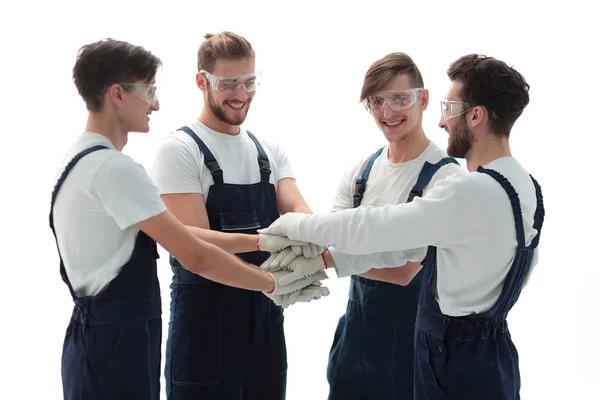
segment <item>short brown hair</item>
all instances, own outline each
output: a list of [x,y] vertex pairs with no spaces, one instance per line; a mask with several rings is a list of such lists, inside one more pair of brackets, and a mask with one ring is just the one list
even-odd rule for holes
[[213,71],[217,59],[221,58],[231,60],[236,60],[244,58],[255,58],[255,53],[250,43],[243,37],[231,32],[226,31],[216,34],[212,34],[208,33],[204,36],[205,40],[200,46],[198,52],[198,71],[205,70],[209,72]]
[[481,54],[470,54],[461,57],[451,64],[447,72],[449,78],[453,81],[459,81],[464,85],[460,96],[462,101],[486,107],[491,114],[495,114],[495,118],[490,118],[489,127],[492,132],[498,135],[508,136],[514,124],[529,102],[529,85],[521,74],[513,68],[508,66],[505,62]]
[[424,84],[422,76],[417,66],[410,56],[402,52],[395,52],[385,56],[381,59],[374,62],[370,67],[365,75],[360,100],[361,101],[379,91],[391,80],[400,74],[408,74],[413,88],[423,88]]
[[72,71],[73,80],[79,94],[85,102],[88,112],[101,112],[103,97],[110,85],[117,83],[131,83],[141,80],[149,82],[154,78],[161,65],[160,59],[141,46],[134,45],[127,42],[108,38],[82,46],[78,52],[75,64]]

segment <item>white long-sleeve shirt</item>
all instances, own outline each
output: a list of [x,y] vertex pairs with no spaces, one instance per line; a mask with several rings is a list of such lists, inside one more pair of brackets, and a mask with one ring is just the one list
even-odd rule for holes
[[[431,141],[426,149],[418,156],[410,161],[399,163],[392,163],[387,156],[389,146],[385,146],[381,154],[374,162],[367,181],[367,189],[364,194],[360,206],[379,206],[405,203],[413,186],[416,182],[425,162],[434,164],[448,155]],[[330,246],[329,251],[337,266],[336,271],[339,278],[355,274],[360,274],[372,268],[393,267],[402,266],[408,261],[420,262],[426,255],[427,247],[402,251],[384,252],[365,255],[356,255],[341,252]],[[353,208],[353,200],[356,178],[361,175],[372,155],[368,155],[348,169],[339,185],[332,207],[332,212]],[[459,165],[451,163],[443,166],[436,172],[424,189],[424,194],[439,181],[457,173],[465,173],[464,169]]]
[[[516,252],[517,240],[512,208],[505,190],[489,175],[477,172],[457,174],[440,181],[430,189],[424,197],[417,197],[410,203],[377,207],[368,206],[326,214],[303,215],[291,219],[286,233],[290,239],[311,242],[326,246],[333,246],[339,251],[352,254],[365,254],[389,251],[403,251],[432,245],[437,247],[437,258],[436,285],[432,290],[442,312],[450,316],[461,316],[488,311],[497,301]],[[515,189],[520,199],[526,244],[530,243],[537,233],[533,226],[533,218],[537,204],[535,189],[529,175],[513,157],[502,157],[483,167],[495,170],[506,177]],[[538,263],[536,250],[530,271]]]

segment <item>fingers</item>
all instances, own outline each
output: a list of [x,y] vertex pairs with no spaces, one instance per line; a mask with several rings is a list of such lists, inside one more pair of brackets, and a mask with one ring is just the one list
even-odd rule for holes
[[276,260],[278,253],[273,253],[275,254],[272,254],[261,264],[260,269],[264,271],[274,271],[278,269],[272,265],[275,260]]

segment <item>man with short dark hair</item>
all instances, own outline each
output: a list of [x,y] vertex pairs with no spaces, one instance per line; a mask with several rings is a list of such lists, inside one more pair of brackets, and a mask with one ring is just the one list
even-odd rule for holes
[[[143,48],[121,41],[109,39],[82,46],[73,70],[74,82],[89,111],[86,128],[68,152],[57,175],[57,182],[52,195],[50,226],[55,236],[60,259],[60,273],[72,296],[75,304],[63,344],[62,369],[64,399],[139,399],[158,400],[162,335],[160,290],[157,275],[157,242],[181,260],[187,271],[232,286],[284,296],[312,283],[316,276],[305,280],[299,285],[280,286],[278,273],[268,275],[220,249],[197,238],[197,228],[185,227],[167,210],[144,167],[121,152],[127,141],[129,132],[148,132],[150,115],[159,109],[158,94],[155,78],[161,60]],[[282,242],[262,240],[263,248],[274,250],[286,245]]]
[[[449,133],[448,155],[466,158],[469,173],[454,175],[438,182],[422,197],[416,197],[409,203],[376,207],[361,207],[329,214],[287,214],[261,232],[322,245],[334,246],[336,250],[356,254],[365,254],[364,258],[378,259],[377,251],[405,251],[428,246],[427,256],[423,263],[423,275],[415,327],[415,399],[490,400],[519,399],[520,381],[517,351],[511,339],[506,319],[538,259],[537,249],[544,217],[544,207],[540,186],[511,154],[509,142],[510,130],[529,102],[529,86],[521,74],[501,61],[481,55],[472,54],[460,58],[451,65],[448,72],[451,83],[447,98],[442,101],[442,118],[439,125]],[[308,271],[299,268],[292,273],[298,278]]]

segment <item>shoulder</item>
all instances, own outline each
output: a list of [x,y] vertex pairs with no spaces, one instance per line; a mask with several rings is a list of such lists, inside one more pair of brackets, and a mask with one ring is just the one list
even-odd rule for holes
[[127,155],[115,150],[106,155],[102,161],[98,166],[95,177],[115,178],[122,179],[129,177],[142,177],[147,178],[148,174],[144,166],[137,162]]

